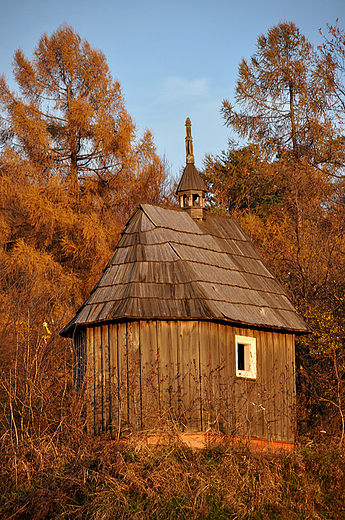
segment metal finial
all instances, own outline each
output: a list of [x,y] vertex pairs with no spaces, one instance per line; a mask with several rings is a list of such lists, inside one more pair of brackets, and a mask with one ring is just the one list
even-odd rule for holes
[[185,124],[186,128],[186,136],[185,140],[186,146],[186,163],[189,164],[194,164],[193,146],[193,142],[191,134],[191,122],[189,116],[186,120]]

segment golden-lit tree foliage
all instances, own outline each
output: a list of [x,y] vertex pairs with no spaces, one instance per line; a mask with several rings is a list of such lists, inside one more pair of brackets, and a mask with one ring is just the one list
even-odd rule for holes
[[[126,109],[120,83],[112,79],[104,53],[93,48],[68,25],[62,25],[52,35],[42,34],[30,61],[20,49],[14,55],[14,74],[19,92],[11,92],[4,77],[0,78],[0,307],[0,360],[4,370],[0,379],[0,403],[8,415],[10,409],[12,432],[22,420],[22,427],[35,424],[27,413],[35,414],[43,402],[54,402],[51,385],[38,376],[38,364],[54,381],[57,403],[63,403],[67,382],[72,380],[73,357],[68,342],[59,338],[58,333],[86,298],[111,255],[126,221],[140,202],[163,202],[167,168],[166,161],[158,156],[151,132],[145,129],[142,138],[137,138],[135,124]],[[47,323],[52,335],[46,339],[42,334],[42,322]],[[54,374],[54,367],[60,366],[65,359],[65,366]]]
[[93,48],[67,25],[63,25],[49,37],[45,34],[40,38],[31,61],[26,58],[21,50],[16,51],[14,58],[14,75],[19,88],[20,97],[10,91],[4,79],[0,83],[0,99],[3,111],[6,115],[6,123],[3,130],[3,138],[24,157],[36,164],[46,168],[46,173],[50,176],[57,172],[60,177],[68,178],[70,183],[70,193],[75,195],[80,181],[91,171],[103,178],[109,171],[113,175],[121,171],[131,161],[133,153],[132,147],[135,134],[135,125],[126,110],[120,84],[112,79],[104,54],[98,50]]
[[50,37],[43,33],[30,62],[19,49],[14,56],[14,75],[19,87],[19,95],[10,91],[4,78],[0,79],[1,132],[2,153],[0,159],[3,208],[1,219],[4,240],[9,248],[18,238],[24,238],[43,251],[49,251],[54,259],[70,269],[84,273],[99,270],[112,249],[127,218],[140,201],[158,202],[165,179],[166,163],[158,157],[151,133],[147,129],[141,139],[136,140],[135,124],[126,110],[120,84],[112,79],[104,54],[93,48],[68,25],[62,25]]
[[339,123],[343,126],[345,122],[345,90],[344,86],[345,64],[345,31],[340,29],[337,22],[335,26],[327,25],[328,31],[328,36],[321,33],[324,38],[324,43],[319,48],[322,57],[318,64],[319,68],[318,72],[320,78],[326,78],[327,87],[333,94],[331,107],[334,115],[338,119]]
[[339,29],[331,28],[332,40],[326,41],[321,53],[317,53],[292,22],[281,22],[259,37],[256,51],[249,60],[243,59],[240,64],[234,106],[224,99],[222,111],[226,124],[242,138],[248,138],[247,144],[240,146],[230,141],[228,150],[219,156],[206,156],[204,163],[204,177],[212,193],[211,203],[215,211],[225,211],[234,214],[255,243],[288,292],[293,302],[311,325],[313,333],[298,343],[297,356],[300,389],[304,395],[301,429],[304,433],[315,427],[336,432],[341,443],[345,440],[345,371],[345,299],[345,238],[344,183],[343,172],[345,145],[341,130],[344,104],[344,35]]
[[317,55],[311,44],[301,33],[293,22],[282,22],[269,29],[267,35],[259,35],[257,42],[257,50],[248,61],[243,58],[240,63],[235,98],[237,109],[228,100],[224,100],[221,110],[227,125],[241,136],[262,146],[271,157],[280,157],[287,154],[296,160],[306,160],[310,165],[332,171],[331,167],[335,163],[337,147],[341,146],[339,139],[339,130],[329,109],[332,102],[332,96],[326,76],[320,74],[321,57]]

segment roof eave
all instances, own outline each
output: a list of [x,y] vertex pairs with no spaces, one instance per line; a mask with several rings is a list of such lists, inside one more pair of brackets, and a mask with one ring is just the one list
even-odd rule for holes
[[229,325],[242,327],[255,330],[270,331],[293,334],[300,336],[310,334],[312,333],[312,329],[306,324],[306,328],[299,329],[286,327],[280,327],[268,324],[255,324],[243,321],[237,321],[225,318],[216,317],[212,318],[178,317],[171,316],[167,317],[149,316],[142,317],[126,315],[123,315],[112,318],[97,320],[91,322],[81,323],[71,322],[59,332],[60,336],[67,338],[73,338],[78,328],[88,327],[107,324],[110,323],[128,321],[149,321],[153,320],[164,321],[201,321],[219,323]]

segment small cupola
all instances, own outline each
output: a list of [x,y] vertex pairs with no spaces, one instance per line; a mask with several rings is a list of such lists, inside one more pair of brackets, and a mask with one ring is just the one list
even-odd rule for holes
[[180,207],[187,211],[194,220],[205,220],[205,196],[207,189],[194,164],[193,143],[191,132],[191,122],[189,118],[187,118],[185,123],[186,129],[186,136],[185,140],[186,146],[186,164],[176,192],[179,198],[180,203]]

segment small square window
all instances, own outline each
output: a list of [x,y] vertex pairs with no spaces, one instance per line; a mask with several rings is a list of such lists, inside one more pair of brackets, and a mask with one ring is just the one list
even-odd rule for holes
[[239,377],[252,379],[256,379],[256,375],[257,371],[256,366],[256,339],[252,337],[241,336],[235,335],[236,359],[236,377]]

